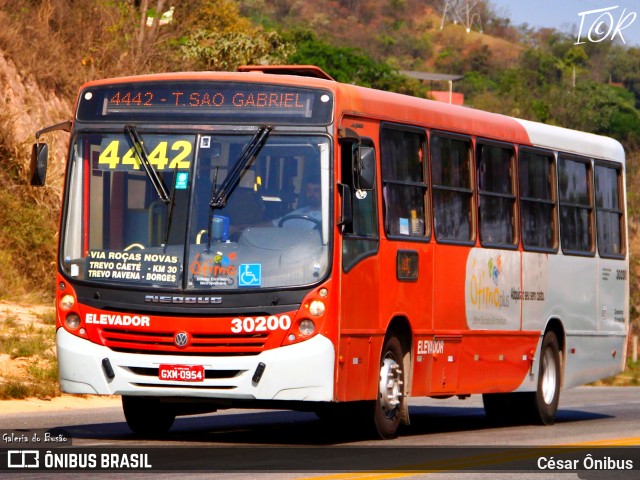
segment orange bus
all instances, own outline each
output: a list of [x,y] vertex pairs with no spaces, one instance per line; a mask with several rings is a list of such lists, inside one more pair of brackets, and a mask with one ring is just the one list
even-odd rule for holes
[[[624,369],[629,318],[629,274],[625,197],[625,160],[623,148],[613,139],[427,100],[339,83],[312,66],[259,66],[232,72],[175,73],[99,80],[81,86],[73,120],[38,131],[38,135],[62,128],[71,132],[60,231],[57,286],[57,346],[61,389],[72,394],[121,395],[125,417],[132,431],[149,436],[168,431],[177,416],[233,407],[287,408],[314,411],[327,418],[363,419],[382,439],[396,436],[400,424],[409,424],[409,397],[483,396],[486,414],[493,419],[553,424],[561,390],[613,375]],[[48,146],[38,139],[32,155],[32,184],[44,184]]]

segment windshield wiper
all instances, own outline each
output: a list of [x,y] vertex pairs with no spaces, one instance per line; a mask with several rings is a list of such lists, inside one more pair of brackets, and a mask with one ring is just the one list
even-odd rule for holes
[[243,149],[227,177],[226,177],[219,189],[217,183],[217,170],[213,181],[211,195],[209,204],[210,208],[210,216],[208,222],[207,247],[207,251],[210,250],[212,235],[212,221],[215,209],[224,208],[230,195],[238,185],[244,171],[249,168],[265,144],[272,129],[272,126],[261,126]]
[[229,174],[218,190],[214,182],[210,204],[211,209],[222,208],[226,205],[229,196],[237,186],[245,169],[249,168],[265,144],[272,127],[268,126],[261,126],[250,141],[244,148],[233,166]]
[[154,187],[161,201],[168,205],[171,201],[167,188],[157,171],[151,163],[145,150],[143,144],[142,139],[138,133],[136,127],[133,125],[125,125],[124,130],[132,143],[135,151],[146,173]]

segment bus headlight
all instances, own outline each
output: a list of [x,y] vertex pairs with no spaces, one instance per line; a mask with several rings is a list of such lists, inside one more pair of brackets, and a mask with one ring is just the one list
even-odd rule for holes
[[314,316],[322,316],[325,312],[325,307],[324,303],[320,300],[315,300],[310,303],[309,308],[309,312]]
[[65,325],[68,329],[73,330],[77,329],[80,325],[81,321],[80,316],[75,313],[71,313],[65,317]]
[[315,330],[315,325],[313,321],[308,319],[305,319],[300,322],[299,326],[299,330],[302,334],[307,336],[312,334]]
[[68,294],[62,297],[60,301],[60,308],[66,311],[70,310],[74,305],[75,304],[75,300],[73,296]]

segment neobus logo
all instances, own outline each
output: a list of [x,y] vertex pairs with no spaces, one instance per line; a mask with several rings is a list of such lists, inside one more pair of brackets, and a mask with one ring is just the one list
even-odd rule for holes
[[174,296],[152,295],[145,295],[145,303],[179,304],[191,305],[198,304],[222,304],[222,297],[208,296]]

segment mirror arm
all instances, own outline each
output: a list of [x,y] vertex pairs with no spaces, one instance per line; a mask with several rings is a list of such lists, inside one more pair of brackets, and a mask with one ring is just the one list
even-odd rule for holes
[[340,127],[338,130],[338,138],[343,141],[348,141],[360,144],[361,139],[358,133],[354,130],[350,128],[346,127]]
[[49,126],[37,131],[35,135],[37,141],[42,134],[54,131],[63,130],[61,131],[71,132],[72,122],[71,120],[67,120],[57,124]]
[[342,201],[341,216],[338,220],[338,225],[341,226],[352,223],[353,219],[352,208],[352,199],[351,190],[349,186],[345,184],[340,183],[338,186],[338,192],[341,197]]

